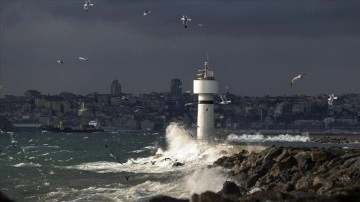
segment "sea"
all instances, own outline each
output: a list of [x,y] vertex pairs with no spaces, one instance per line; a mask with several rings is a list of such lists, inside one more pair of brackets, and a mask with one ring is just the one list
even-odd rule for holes
[[[360,148],[360,143],[356,142],[348,144],[327,144],[311,142],[309,136],[305,134],[294,135],[282,134],[271,136],[229,133],[226,138],[218,142],[222,147],[199,144],[185,127],[175,123],[171,123],[164,132],[155,132],[123,131],[108,133],[101,132],[95,133],[53,133],[49,132],[27,133],[0,133],[0,191],[12,199],[19,202],[34,201],[72,201],[76,202],[95,201],[127,201],[131,202],[146,201],[157,195],[165,195],[180,198],[188,198],[194,193],[201,193],[207,190],[216,192],[221,190],[223,183],[228,180],[232,180],[226,169],[217,167],[209,168],[219,157],[230,154],[224,148],[232,148],[240,145],[246,147],[261,146],[266,147],[271,145],[286,146],[325,147]],[[174,166],[175,163],[182,166]]]

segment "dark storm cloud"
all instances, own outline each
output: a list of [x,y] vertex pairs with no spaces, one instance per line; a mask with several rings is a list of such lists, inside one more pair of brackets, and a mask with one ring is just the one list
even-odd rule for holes
[[[95,91],[108,94],[111,81],[116,78],[122,83],[124,91],[133,93],[169,90],[169,81],[175,77],[182,79],[186,89],[192,89],[191,83],[196,71],[202,66],[207,50],[210,54],[210,64],[215,69],[216,77],[220,82],[222,91],[224,86],[231,86],[235,92],[249,95],[306,93],[310,94],[325,93],[359,92],[360,81],[358,80],[360,61],[360,26],[358,26],[360,17],[360,1],[320,1],[316,0],[300,1],[275,1],[269,0],[245,1],[137,1],[93,0],[94,5],[89,12],[83,11],[83,1],[63,0],[30,0],[28,1],[2,1],[0,14],[1,24],[1,80],[4,86],[3,93],[20,94],[28,89],[37,89],[44,93],[58,93],[64,90],[83,94]],[[309,76],[293,89],[289,88],[289,77],[306,71]],[[193,18],[189,29],[183,29],[180,18],[183,13]],[[87,64],[77,60],[78,55],[91,58]],[[154,11],[150,16],[144,17],[141,12],[146,9]],[[66,60],[64,65],[55,64],[59,58]],[[198,23],[204,24],[205,28],[197,27]]]

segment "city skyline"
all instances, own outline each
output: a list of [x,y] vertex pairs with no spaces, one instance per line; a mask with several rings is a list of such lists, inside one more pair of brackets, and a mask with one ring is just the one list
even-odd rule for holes
[[[197,70],[201,68],[208,52],[210,65],[220,85],[220,93],[226,92],[225,86],[230,87],[230,93],[254,96],[304,94],[308,95],[329,94],[359,93],[360,58],[360,27],[356,26],[360,17],[360,2],[351,0],[345,1],[273,1],[268,0],[248,1],[145,1],[93,1],[94,5],[89,12],[84,11],[82,1],[6,1],[1,1],[0,16],[0,69],[1,95],[9,94],[20,95],[29,89],[36,89],[45,94],[55,94],[66,91],[78,94],[87,94],[92,92],[109,93],[109,87],[114,78],[118,79],[123,92],[137,94],[141,93],[169,91],[169,81],[177,77],[182,81],[183,91],[192,90],[192,81],[196,76]],[[300,73],[307,73],[306,77],[290,87],[290,79]],[[192,20],[186,30],[182,25],[180,19],[182,15],[188,15]],[[152,10],[151,14],[145,17],[141,14],[145,9]],[[81,56],[88,57],[88,61],[77,60]],[[63,59],[65,64],[56,64],[57,59]]]

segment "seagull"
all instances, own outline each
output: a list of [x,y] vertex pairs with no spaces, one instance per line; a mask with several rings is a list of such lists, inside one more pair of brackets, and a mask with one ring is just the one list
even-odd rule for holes
[[65,61],[58,59],[60,60],[57,60],[58,65],[59,64],[63,64],[64,62]]
[[221,100],[220,104],[226,104],[224,105],[231,103],[231,101],[226,99],[225,95],[221,95],[220,97],[222,101]]
[[78,57],[78,59],[84,61],[88,61],[88,58],[84,57]]
[[198,24],[199,27],[204,27],[204,25],[202,24]]
[[183,106],[187,107],[185,106],[191,106],[195,104],[193,103],[187,103]]
[[95,5],[91,3],[90,0],[85,0],[84,9],[87,11],[89,11],[90,6],[91,6]]
[[150,161],[152,164],[153,165],[157,162],[155,161]]
[[338,99],[336,98],[338,97],[334,96],[334,94],[330,94],[328,99],[328,103],[331,107],[333,104],[334,100]]
[[189,19],[187,15],[183,15],[181,19],[179,20],[183,21],[183,24],[186,29],[187,27],[188,22],[190,22],[191,21],[190,17]]
[[144,10],[143,15],[146,16],[152,13],[151,12],[150,10],[149,10]]
[[291,80],[291,84],[289,85],[293,86],[294,82],[299,79],[302,79],[306,74],[305,72],[304,74],[300,74],[296,76]]

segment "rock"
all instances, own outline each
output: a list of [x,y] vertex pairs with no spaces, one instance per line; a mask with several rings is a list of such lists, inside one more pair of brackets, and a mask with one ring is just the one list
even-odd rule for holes
[[9,198],[3,193],[0,191],[0,201],[3,202],[15,202]]
[[172,167],[176,167],[186,165],[184,164],[179,162],[175,162],[172,166]]
[[[294,157],[298,163],[298,165],[300,169],[304,169],[306,165],[312,163],[311,156],[310,152],[301,151],[299,152],[298,153],[294,155]],[[308,168],[309,170],[309,167]]]
[[278,192],[274,191],[258,191],[260,192],[255,192],[255,193],[240,197],[238,200],[238,201],[245,202],[251,202],[258,201],[256,202],[269,201],[284,201],[293,199],[294,197],[287,193]]
[[191,197],[190,202],[200,202],[200,196],[197,194],[193,194]]
[[306,191],[312,184],[312,180],[313,182],[312,178],[310,181],[310,178],[309,173],[308,175],[304,175],[303,177],[299,179],[295,185],[295,190],[297,190]]
[[282,161],[281,159],[281,163],[280,161],[277,165],[278,168],[279,166],[280,170],[288,170],[294,166],[297,166],[298,164],[296,160],[293,156],[290,156],[286,158],[284,160],[284,157]]
[[223,185],[223,187],[221,191],[220,190],[219,194],[224,195],[235,195],[239,196],[243,195],[246,191],[246,190],[242,188],[241,190],[234,182],[226,181]]
[[319,162],[326,161],[328,157],[328,156],[327,152],[323,151],[312,151],[311,154],[311,160],[315,162]]
[[274,160],[277,162],[279,162],[284,158],[288,157],[290,155],[288,151],[286,150],[288,149],[283,149],[281,154]]
[[356,186],[352,186],[343,188],[336,189],[330,192],[331,198],[336,200],[338,201],[355,202],[359,202],[360,196],[360,185],[354,185]]
[[294,189],[294,186],[290,184],[286,184],[280,183],[282,184],[276,184],[273,188],[272,190],[283,192],[285,192],[290,191]]
[[333,182],[328,180],[329,179],[326,179],[322,177],[316,176],[313,181],[313,188],[316,190],[317,194],[324,195],[326,191],[330,190],[333,186]]
[[282,154],[282,153],[284,149],[282,148],[275,147],[277,148],[272,148],[266,155],[264,158],[264,161],[271,160],[277,157],[281,154]]
[[207,191],[203,193],[201,193],[199,198],[199,202],[223,202],[223,201],[222,197],[218,194],[217,194],[213,192]]

